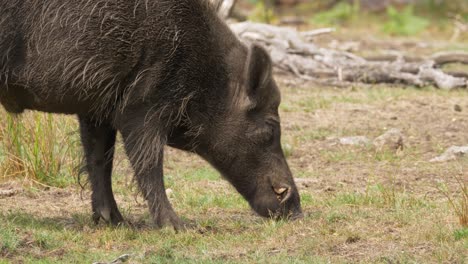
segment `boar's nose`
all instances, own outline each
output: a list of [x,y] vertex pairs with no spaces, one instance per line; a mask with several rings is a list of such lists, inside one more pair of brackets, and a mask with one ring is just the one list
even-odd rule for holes
[[273,190],[280,205],[280,209],[279,209],[277,217],[281,218],[285,218],[290,220],[294,220],[303,218],[302,210],[301,209],[299,199],[297,192],[294,187],[287,185],[280,185],[280,187],[272,187]]
[[274,191],[280,204],[282,204],[286,201],[291,197],[290,186],[282,186],[280,187],[273,187],[273,191]]

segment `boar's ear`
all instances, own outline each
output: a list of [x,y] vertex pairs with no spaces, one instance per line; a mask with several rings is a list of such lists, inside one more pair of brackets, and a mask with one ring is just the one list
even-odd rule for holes
[[250,108],[254,108],[263,102],[269,92],[270,83],[272,76],[272,63],[270,58],[268,54],[265,49],[255,44],[251,46],[248,58],[245,76],[246,76],[246,88],[249,98],[253,105],[250,106]]

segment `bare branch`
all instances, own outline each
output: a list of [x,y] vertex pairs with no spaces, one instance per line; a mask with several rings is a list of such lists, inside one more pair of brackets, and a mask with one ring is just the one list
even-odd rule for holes
[[452,62],[464,63],[468,62],[468,54],[463,52],[448,52],[435,54],[429,58],[411,57],[398,53],[375,57],[363,58],[352,53],[338,50],[321,48],[311,42],[312,38],[320,34],[331,33],[333,29],[325,28],[302,33],[298,33],[295,29],[250,22],[244,22],[230,25],[232,29],[245,43],[259,43],[269,50],[275,67],[283,71],[287,71],[305,80],[312,79],[326,78],[331,83],[342,82],[381,83],[397,83],[416,86],[433,85],[442,89],[450,89],[468,86],[467,76],[461,74],[453,75],[449,72],[442,71],[438,66]]

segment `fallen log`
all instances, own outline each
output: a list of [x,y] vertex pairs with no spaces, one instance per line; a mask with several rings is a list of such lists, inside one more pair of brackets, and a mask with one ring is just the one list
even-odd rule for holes
[[333,29],[320,29],[301,33],[292,28],[281,27],[265,24],[249,22],[230,24],[233,31],[238,35],[240,39],[248,43],[257,43],[263,45],[270,53],[274,64],[277,69],[289,72],[300,78],[307,80],[326,78],[332,83],[342,82],[381,83],[401,84],[418,86],[433,85],[442,89],[464,88],[468,87],[468,79],[466,74],[462,74],[443,71],[440,66],[450,63],[461,63],[468,64],[468,52],[445,52],[422,58],[404,56],[400,54],[393,54],[377,57],[364,58],[349,52],[319,47],[312,42],[313,37],[319,34],[333,33]]

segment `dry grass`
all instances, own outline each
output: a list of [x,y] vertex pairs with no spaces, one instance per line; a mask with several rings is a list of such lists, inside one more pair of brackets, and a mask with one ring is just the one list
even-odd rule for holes
[[76,132],[77,128],[77,122],[71,117],[58,117],[42,113],[29,113],[19,116],[8,115],[2,111],[0,115],[0,121],[2,125],[0,127],[0,157],[1,161],[0,168],[0,181],[12,178],[23,178],[43,184],[48,185],[66,187],[72,180],[71,175],[76,175],[80,164],[81,148],[79,144],[79,138]]
[[[81,159],[77,122],[74,117],[31,113],[14,118],[0,111],[0,192],[6,189],[11,196],[0,196],[0,263],[91,263],[95,261],[110,261],[123,254],[131,254],[130,263],[415,263],[466,263],[468,246],[467,207],[468,157],[445,163],[428,162],[451,145],[468,145],[468,96],[466,90],[442,91],[429,87],[421,89],[383,86],[350,87],[346,89],[320,87],[313,83],[298,83],[289,77],[279,77],[284,101],[280,107],[283,129],[283,145],[294,175],[298,179],[305,216],[303,220],[290,223],[265,220],[254,215],[239,194],[199,157],[168,148],[165,157],[165,175],[167,187],[173,190],[170,198],[176,210],[182,218],[193,223],[195,227],[187,232],[175,233],[171,229],[153,230],[145,204],[132,185],[132,171],[119,143],[117,149],[113,180],[116,198],[124,217],[133,223],[134,227],[111,228],[102,224],[95,226],[90,219],[89,189],[82,190],[75,180]],[[448,47],[436,42],[421,46],[418,40],[376,40],[367,36],[368,28],[344,34],[320,37],[317,41],[324,46],[333,40],[343,41],[358,40],[361,53],[375,54],[375,48],[392,50],[404,48],[409,55],[426,55]],[[332,138],[361,135],[373,139],[391,128],[401,129],[405,136],[405,148],[400,152],[378,151],[368,146],[337,146]],[[448,49],[468,50],[465,43],[450,43]],[[465,70],[464,66],[452,65],[446,69]]]
[[[322,87],[312,83],[298,83],[290,77],[279,77],[284,100],[280,108],[283,128],[283,143],[293,174],[298,178],[305,219],[294,222],[278,222],[262,219],[252,213],[247,204],[208,164],[196,156],[167,148],[165,158],[165,176],[167,187],[173,190],[170,199],[180,217],[193,223],[195,228],[177,234],[171,229],[156,230],[152,228],[144,201],[137,195],[132,183],[132,171],[119,143],[117,149],[113,180],[116,199],[123,214],[135,226],[114,228],[102,224],[94,225],[91,220],[89,189],[82,190],[75,179],[81,159],[77,122],[74,117],[31,113],[14,118],[0,110],[0,263],[91,263],[95,261],[110,261],[124,254],[131,254],[130,263],[466,263],[468,246],[467,207],[468,157],[445,163],[428,162],[451,145],[468,145],[468,96],[466,90],[442,91],[429,87],[421,89],[384,86],[351,87],[344,89]],[[450,28],[441,34],[437,29],[422,33],[418,38],[375,38],[380,16],[374,24],[365,19],[363,26],[316,38],[318,46],[337,47],[346,42],[356,41],[360,55],[372,55],[387,50],[400,50],[406,55],[425,56],[443,50],[468,50],[464,36],[454,42],[446,43],[452,33]],[[367,146],[357,147],[336,145],[331,138],[362,135],[372,139],[391,128],[401,129],[405,136],[405,148],[401,152],[379,151]],[[447,65],[446,70],[467,71],[463,65]],[[453,110],[456,104],[461,108],[461,112]],[[5,189],[10,196],[1,196]]]
[[455,180],[455,186],[458,186],[457,190],[449,189],[446,184],[444,184],[438,188],[446,197],[452,208],[458,217],[460,225],[468,229],[468,189],[466,175],[465,176],[462,170],[458,175],[454,175],[452,180]]
[[[71,184],[74,165],[80,161],[76,122],[69,117],[29,114],[22,118],[20,149],[33,154],[31,144],[47,150],[37,158],[51,158],[38,166],[25,154],[17,154],[13,135],[18,131],[14,119],[1,124],[3,146],[13,152],[2,156],[1,168],[10,176],[15,169],[11,156],[23,158],[21,173],[14,178],[41,180],[34,171],[52,168],[52,173],[68,179],[46,184],[65,188],[44,188],[40,185],[4,179],[0,189],[20,189],[13,197],[0,197],[0,258],[5,262],[79,262],[108,261],[127,253],[132,254],[131,263],[241,263],[249,262],[290,263],[464,263],[467,257],[468,231],[459,221],[466,204],[467,158],[441,164],[427,162],[451,145],[465,145],[468,141],[468,107],[466,91],[440,91],[430,88],[420,90],[380,86],[340,89],[317,87],[313,84],[291,85],[285,80],[280,82],[284,100],[280,110],[283,124],[283,143],[287,148],[289,162],[296,177],[301,179],[299,186],[306,216],[303,220],[290,223],[265,220],[254,215],[244,200],[212,169],[198,157],[167,148],[165,167],[167,187],[173,190],[170,198],[177,212],[187,221],[191,221],[196,226],[187,232],[175,233],[171,229],[152,230],[145,204],[132,187],[132,173],[120,144],[117,149],[117,160],[114,173],[114,186],[117,200],[124,215],[135,227],[112,228],[102,225],[94,226],[90,219],[89,190],[82,192],[78,184]],[[333,137],[361,135],[374,138],[393,126],[404,131],[406,147],[400,152],[378,152],[368,147],[348,147],[331,144]],[[42,126],[38,135],[34,127],[39,120]],[[454,104],[461,106],[462,112],[454,111]]]

